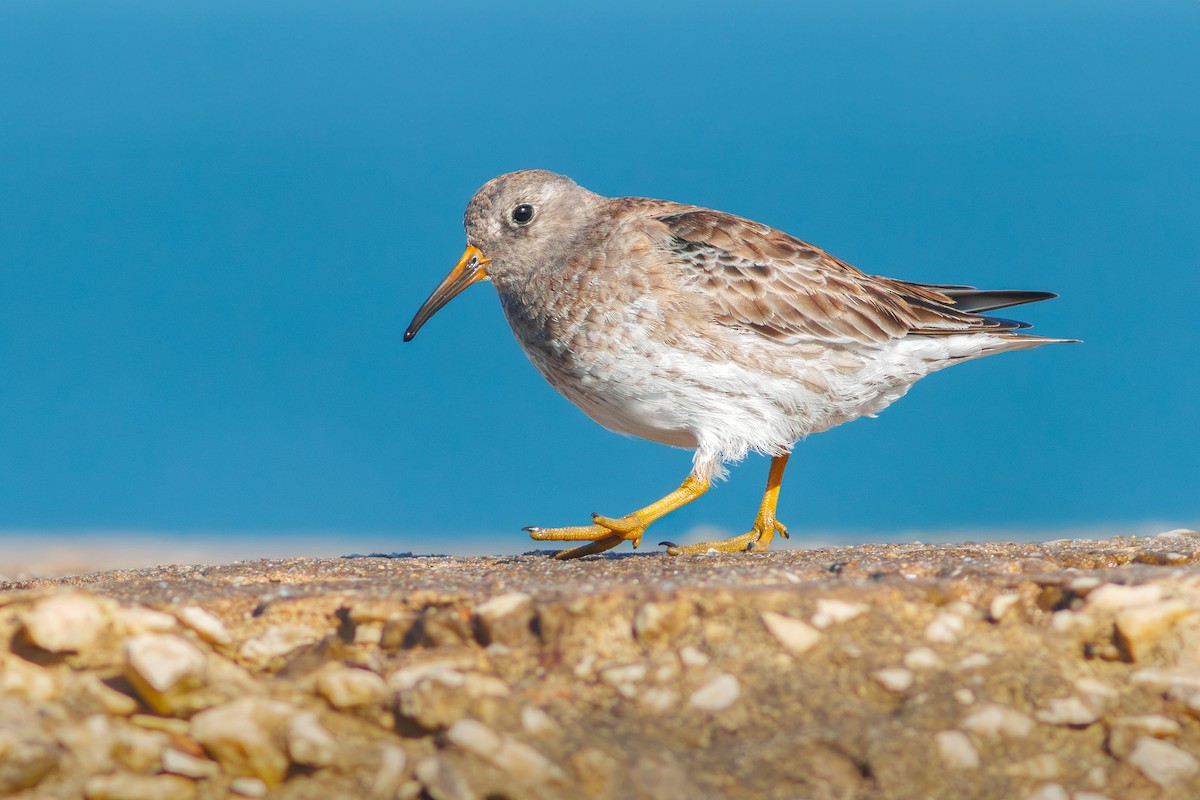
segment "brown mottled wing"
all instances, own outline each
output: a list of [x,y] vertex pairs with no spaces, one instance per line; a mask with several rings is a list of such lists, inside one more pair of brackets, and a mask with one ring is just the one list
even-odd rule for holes
[[724,213],[702,208],[654,216],[667,230],[664,244],[687,273],[684,282],[710,297],[717,323],[787,343],[808,339],[869,343],[879,343],[910,334],[937,334],[1008,331],[1023,325],[954,309],[954,300],[936,287],[869,276],[823,251],[776,229]]

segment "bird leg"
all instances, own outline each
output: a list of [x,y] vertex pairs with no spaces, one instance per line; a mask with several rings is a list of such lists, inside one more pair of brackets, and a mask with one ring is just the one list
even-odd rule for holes
[[689,476],[680,487],[661,499],[641,509],[619,518],[611,518],[593,514],[593,525],[544,529],[535,527],[525,528],[535,540],[577,541],[588,540],[589,544],[557,553],[554,558],[561,559],[576,558],[610,549],[623,541],[632,541],[634,548],[638,547],[646,528],[655,521],[702,495],[709,487],[709,481]]
[[757,515],[752,530],[745,534],[720,541],[686,545],[675,545],[668,542],[667,554],[673,555],[705,553],[710,551],[727,552],[766,551],[776,532],[780,533],[784,538],[788,538],[788,532],[785,526],[776,519],[775,515],[783,475],[789,456],[786,454],[772,459],[766,489]]

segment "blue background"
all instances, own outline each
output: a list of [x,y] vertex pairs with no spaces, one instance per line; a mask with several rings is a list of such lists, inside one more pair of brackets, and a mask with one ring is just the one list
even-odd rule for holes
[[[381,537],[399,550],[531,548],[520,526],[583,523],[589,511],[620,515],[673,489],[688,471],[691,454],[607,433],[554,393],[524,360],[487,285],[471,288],[402,347],[410,315],[462,252],[461,211],[476,188],[495,174],[532,166],[563,172],[596,192],[664,197],[719,208],[776,225],[870,272],[915,280],[1057,291],[1061,299],[1017,310],[1042,333],[1087,341],[968,363],[929,378],[881,416],[816,436],[796,448],[779,511],[800,539],[822,530],[905,538],[905,531],[1077,530],[1200,522],[1200,368],[1194,307],[1200,288],[1200,5],[1194,2],[981,2],[467,4],[171,2],[103,3],[8,0],[0,5],[0,529],[52,539],[62,531],[137,530],[168,536],[328,533],[345,552]],[[701,525],[739,533],[752,522],[767,464],[753,457],[714,493],[659,524],[649,538],[681,538]]]

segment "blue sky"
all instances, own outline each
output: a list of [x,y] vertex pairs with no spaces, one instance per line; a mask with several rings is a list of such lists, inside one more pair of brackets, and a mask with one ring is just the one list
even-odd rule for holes
[[[0,530],[35,532],[134,530],[170,535],[335,533],[347,552],[382,536],[402,550],[511,537],[524,547],[522,525],[582,524],[590,511],[620,515],[673,489],[689,470],[690,453],[620,437],[596,426],[540,380],[512,340],[490,286],[472,287],[402,346],[410,315],[462,252],[461,211],[476,188],[495,174],[531,166],[560,171],[602,194],[656,196],[712,206],[764,221],[818,244],[868,272],[915,280],[1057,291],[1061,299],[1019,309],[1043,333],[1087,340],[958,366],[927,379],[877,420],[862,420],[802,442],[789,468],[779,512],[794,532],[1121,528],[1148,520],[1200,524],[1200,367],[1194,305],[1200,285],[1200,58],[1200,6],[1193,2],[656,3],[99,3],[5,0],[0,15]],[[767,463],[753,457],[713,493],[656,526],[653,542],[706,525],[738,533],[752,522]]]

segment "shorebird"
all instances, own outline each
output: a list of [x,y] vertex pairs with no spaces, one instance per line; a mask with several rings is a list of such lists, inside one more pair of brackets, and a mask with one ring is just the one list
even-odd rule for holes
[[568,559],[604,551],[628,540],[637,548],[649,524],[702,495],[730,464],[755,451],[772,457],[764,496],[750,532],[726,540],[681,546],[666,542],[668,554],[766,550],[776,533],[788,535],[775,513],[784,470],[795,442],[861,416],[873,416],[904,394],[915,381],[941,368],[983,356],[1068,341],[1016,332],[1030,325],[982,313],[1057,296],[1041,291],[979,290],[971,286],[916,283],[865,274],[817,247],[771,227],[727,213],[674,202],[634,197],[608,198],[586,190],[567,177],[536,169],[497,176],[480,188],[467,205],[464,224],[468,246],[459,261],[418,310],[403,338],[406,342],[451,299],[475,282],[491,280],[513,333],[531,362],[549,383],[595,421],[616,432],[694,451],[692,471],[679,488],[654,503],[621,517],[594,516],[587,526],[526,529],[535,540],[588,542],[555,555]]

